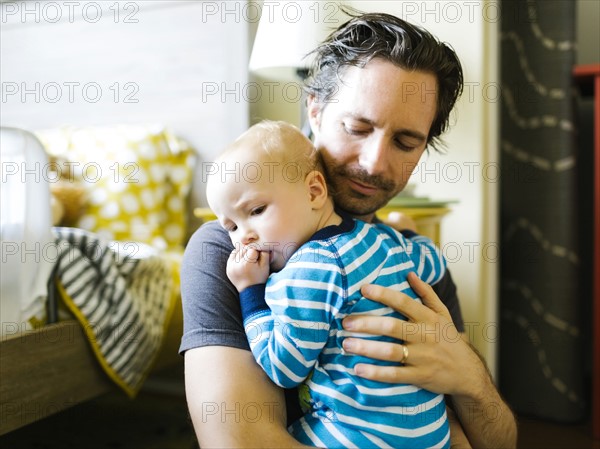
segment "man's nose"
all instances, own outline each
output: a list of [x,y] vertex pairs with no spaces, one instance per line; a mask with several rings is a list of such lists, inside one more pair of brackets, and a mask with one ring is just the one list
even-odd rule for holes
[[378,175],[383,173],[389,165],[388,158],[389,151],[387,143],[381,138],[373,138],[363,147],[359,157],[359,165],[371,175]]

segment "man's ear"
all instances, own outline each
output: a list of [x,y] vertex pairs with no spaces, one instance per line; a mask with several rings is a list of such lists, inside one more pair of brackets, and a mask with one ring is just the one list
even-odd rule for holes
[[310,200],[314,209],[320,209],[325,203],[328,197],[328,193],[327,186],[324,176],[321,172],[317,170],[313,170],[306,176],[305,181],[310,196]]
[[313,136],[317,137],[320,129],[321,121],[321,113],[323,105],[317,102],[314,95],[309,95],[307,99],[307,109],[308,119],[311,129]]

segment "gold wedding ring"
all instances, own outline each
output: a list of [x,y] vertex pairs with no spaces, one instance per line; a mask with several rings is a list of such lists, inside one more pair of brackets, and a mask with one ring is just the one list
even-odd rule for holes
[[406,364],[409,354],[408,349],[406,345],[402,345],[403,352],[403,356],[401,360],[400,361],[401,364]]

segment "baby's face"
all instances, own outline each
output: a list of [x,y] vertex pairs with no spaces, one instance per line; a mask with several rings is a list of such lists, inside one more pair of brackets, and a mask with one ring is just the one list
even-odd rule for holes
[[309,217],[312,212],[311,197],[309,189],[304,179],[307,174],[301,174],[282,163],[251,160],[238,153],[229,158],[223,159],[218,164],[218,172],[210,177],[207,189],[208,202],[220,223],[229,234],[234,245],[252,245],[260,251],[270,252],[271,270],[276,271],[281,269],[296,249],[309,239],[316,230]]

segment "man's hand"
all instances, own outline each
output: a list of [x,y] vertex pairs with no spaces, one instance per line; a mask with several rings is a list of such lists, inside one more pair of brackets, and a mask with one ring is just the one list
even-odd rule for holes
[[269,252],[259,251],[254,247],[246,245],[243,246],[237,245],[229,258],[226,271],[227,275],[239,292],[252,285],[265,283],[269,275]]
[[364,286],[361,290],[364,296],[393,308],[407,317],[408,321],[390,317],[360,316],[346,318],[343,323],[345,329],[374,335],[384,335],[404,341],[404,344],[386,343],[363,339],[351,338],[346,339],[343,344],[346,351],[377,359],[400,362],[404,356],[405,352],[402,346],[406,346],[408,355],[403,366],[383,366],[358,363],[355,367],[356,374],[362,377],[385,382],[413,384],[436,393],[451,394],[473,394],[482,390],[484,382],[489,376],[484,366],[454,325],[447,309],[430,286],[419,279],[414,273],[410,273],[408,279],[415,292],[422,298],[423,304],[402,293],[384,287],[373,285]]
[[[464,335],[457,332],[447,309],[430,286],[411,273],[407,278],[415,293],[422,299],[423,304],[397,291],[374,285],[364,286],[361,290],[364,296],[393,308],[407,317],[408,321],[389,317],[357,316],[346,318],[343,322],[344,329],[375,335],[384,335],[403,340],[403,344],[381,342],[356,338],[347,338],[343,343],[344,349],[349,352],[380,360],[403,362],[400,366],[379,366],[367,364],[357,364],[354,369],[358,376],[383,382],[404,383],[416,385],[433,392],[451,395],[453,405],[470,444],[477,448],[509,448],[516,447],[517,436],[516,421],[510,409],[500,396],[484,363]],[[491,409],[495,411],[494,419],[490,419],[486,412]],[[404,350],[403,345],[408,350],[408,357]],[[463,443],[452,441],[459,446]]]

